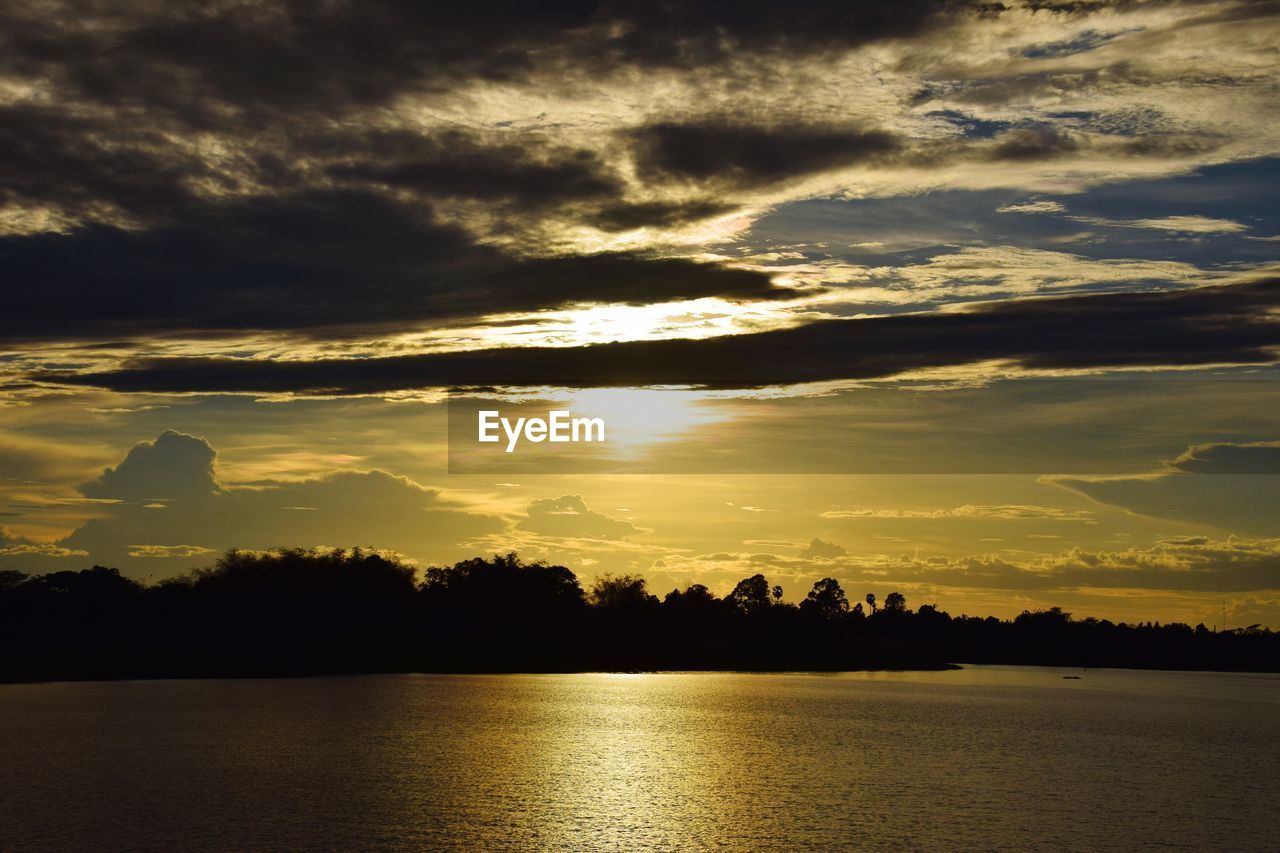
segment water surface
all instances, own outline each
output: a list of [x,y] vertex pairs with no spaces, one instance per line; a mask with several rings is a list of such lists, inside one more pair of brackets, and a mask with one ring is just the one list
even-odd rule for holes
[[1064,849],[1278,849],[1277,806],[1280,802],[1280,677],[1255,675],[971,667],[936,673],[762,674],[709,673],[470,676],[375,676],[316,679],[65,683],[0,686],[0,849],[510,849],[783,848]]

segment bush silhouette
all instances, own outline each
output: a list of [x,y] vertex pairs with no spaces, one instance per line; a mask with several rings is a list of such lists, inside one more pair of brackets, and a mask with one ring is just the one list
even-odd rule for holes
[[873,593],[853,607],[837,579],[821,578],[798,605],[788,603],[762,573],[744,579],[722,600],[701,583],[668,592],[660,601],[639,575],[600,576],[587,592],[568,567],[524,562],[515,553],[466,560],[420,573],[394,556],[359,548],[350,550],[229,551],[212,566],[147,586],[102,566],[33,576],[13,571],[0,572],[0,678],[9,680],[403,671],[552,671],[598,669],[832,669],[942,666],[956,662],[1009,663],[1280,671],[1280,635],[1258,625],[1229,632],[1176,623],[1119,624],[1091,618],[1077,619],[1060,608],[1024,612],[1012,620],[951,615],[929,603],[911,612],[902,593],[890,592],[878,608]]

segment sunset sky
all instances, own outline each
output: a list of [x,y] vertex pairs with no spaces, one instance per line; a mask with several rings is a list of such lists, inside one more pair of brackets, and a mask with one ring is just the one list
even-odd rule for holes
[[[999,617],[1050,605],[1111,619],[1280,625],[1280,27],[1273,2],[1036,2],[466,3],[447,9],[411,2],[157,4],[17,1],[0,14],[0,569],[44,572],[102,564],[153,581],[210,563],[226,548],[377,546],[425,567],[501,550],[567,565],[586,581],[601,573],[642,573],[656,593],[698,582],[724,594],[738,579],[761,571],[797,601],[819,577],[837,577],[853,597],[902,590],[910,604]],[[457,458],[461,399],[524,412],[558,406],[607,418],[611,440],[558,457]]]

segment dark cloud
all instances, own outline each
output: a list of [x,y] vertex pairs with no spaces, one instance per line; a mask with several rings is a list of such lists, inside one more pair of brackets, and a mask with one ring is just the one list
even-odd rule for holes
[[0,181],[0,204],[43,204],[62,210],[81,212],[102,206],[149,219],[188,205],[193,201],[190,182],[223,180],[197,158],[177,154],[158,128],[111,122],[98,117],[75,115],[53,107],[16,104],[0,108],[0,158],[6,165]]
[[435,321],[557,306],[575,302],[642,303],[716,295],[736,299],[768,299],[790,295],[793,291],[773,286],[767,274],[678,259],[652,259],[641,254],[617,253],[518,260],[474,242],[462,230],[433,222],[426,211],[370,193],[337,191],[245,200],[204,208],[180,225],[137,231],[102,225],[87,227],[66,235],[50,233],[0,239],[0,258],[11,286],[0,292],[0,340],[110,338],[169,333],[287,330],[348,334],[376,328],[416,329]]
[[334,111],[382,103],[407,89],[441,87],[463,78],[514,80],[531,70],[533,50],[555,43],[591,20],[595,3],[572,0],[532,4],[507,0],[482,0],[461,4],[425,4],[396,0],[366,2],[227,4],[216,6],[107,6],[72,2],[62,18],[40,3],[9,10],[5,23],[8,67],[53,78],[64,87],[103,102],[125,104],[143,101],[196,123],[217,122],[220,104],[267,115],[281,109]]
[[843,379],[885,377],[916,369],[1000,360],[1031,368],[1149,367],[1272,362],[1280,342],[1280,326],[1273,313],[1280,302],[1280,279],[1264,279],[1238,284],[1168,292],[1124,293],[991,303],[963,311],[819,322],[796,328],[707,339],[622,342],[579,348],[515,348],[352,360],[275,362],[212,358],[141,359],[120,369],[93,374],[45,373],[38,379],[128,391],[375,393],[414,388],[460,386],[514,386],[623,387],[653,385],[698,385],[716,388],[737,388]]
[[[398,96],[426,92],[460,99],[468,80],[561,85],[560,98],[594,74],[637,66],[715,67],[734,78],[739,57],[798,60],[879,40],[917,36],[966,16],[999,14],[1002,4],[948,0],[845,4],[826,2],[522,3],[488,0],[457,6],[377,0],[367,2],[223,4],[202,7],[78,2],[58,4],[19,2],[0,11],[0,75],[31,97],[0,108],[0,200],[21,230],[64,229],[0,238],[0,258],[11,286],[0,293],[0,341],[99,340],[263,331],[342,337],[588,302],[641,303],[707,296],[744,300],[792,295],[760,272],[635,253],[547,256],[578,237],[577,225],[614,233],[645,227],[671,228],[730,213],[745,203],[734,195],[860,164],[932,168],[954,163],[1049,159],[1095,152],[1090,132],[979,124],[965,113],[944,110],[968,137],[916,143],[885,129],[767,114],[746,105],[734,118],[683,119],[656,114],[651,124],[615,131],[604,121],[579,123],[580,138],[542,114],[482,124],[487,108],[467,131],[440,129],[465,102],[445,102],[441,115]],[[921,97],[958,100],[989,85],[1015,87],[989,93],[1001,103],[1039,86],[1066,90],[1090,79],[1047,75],[939,82]],[[1188,156],[1218,143],[1189,132],[1116,137],[1110,155]]]
[[998,134],[990,151],[991,158],[995,160],[1015,161],[1024,160],[1041,160],[1070,154],[1078,148],[1078,143],[1067,134],[1053,128],[1041,126],[1015,129]]
[[718,63],[741,53],[819,53],[916,34],[964,15],[998,13],[1003,4],[970,0],[903,0],[893,3],[835,4],[821,0],[790,2],[615,2],[483,0],[459,4],[414,3],[407,0],[320,3],[273,2],[206,6],[70,3],[59,8],[32,2],[6,6],[0,69],[54,80],[63,89],[100,102],[130,106],[141,102],[194,124],[218,124],[228,107],[266,117],[284,109],[329,113],[384,103],[403,92],[441,90],[464,80],[521,80],[541,61],[595,69],[631,64],[685,68]]
[[877,41],[909,37],[967,16],[997,15],[1007,8],[1003,3],[980,0],[901,0],[891,3],[832,3],[825,0],[794,0],[790,2],[759,2],[755,0],[721,0],[654,3],[643,0],[615,0],[603,3],[596,19],[606,36],[591,39],[588,55],[602,61],[685,68],[721,63],[742,54],[791,53],[819,55]]
[[876,129],[844,129],[824,126],[782,125],[774,127],[745,123],[706,120],[692,123],[660,122],[641,127],[629,132],[639,175],[650,182],[679,181],[722,184],[737,187],[766,186],[803,175],[828,171],[870,160],[897,151],[900,143],[892,134]]
[[537,140],[517,137],[517,142],[507,141],[512,135],[487,139],[454,131],[432,137],[401,131],[343,135],[327,140],[303,139],[298,147],[315,154],[350,158],[327,167],[328,174],[336,179],[409,190],[428,196],[475,199],[490,202],[515,201],[527,208],[621,197],[625,188],[594,152],[550,146]]
[[737,209],[736,205],[706,200],[682,202],[622,202],[605,206],[586,216],[584,221],[606,232],[619,232],[645,227],[673,227],[729,213]]
[[158,121],[136,122],[127,117],[99,113],[83,114],[63,108],[20,104],[0,107],[0,156],[8,166],[0,180],[0,203],[47,207],[80,221],[111,222],[125,216],[130,223],[160,226],[212,217],[217,195],[276,197],[333,184],[359,192],[395,193],[429,202],[449,199],[477,200],[490,205],[513,204],[525,212],[578,203],[623,204],[626,186],[595,152],[551,143],[541,137],[511,132],[486,135],[448,131],[436,133],[369,129],[353,126],[319,130],[306,125],[290,129],[286,137],[268,146],[243,127],[243,145],[232,158],[204,158],[197,149],[175,143],[173,129]]

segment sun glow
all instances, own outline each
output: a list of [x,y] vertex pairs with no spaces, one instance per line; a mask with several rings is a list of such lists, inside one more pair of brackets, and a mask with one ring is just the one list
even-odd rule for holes
[[572,347],[603,343],[681,338],[699,339],[792,326],[805,321],[790,302],[741,304],[713,297],[646,305],[609,304],[580,306],[534,314],[487,318],[493,325],[457,330],[451,336],[471,337],[471,346],[543,346]]

